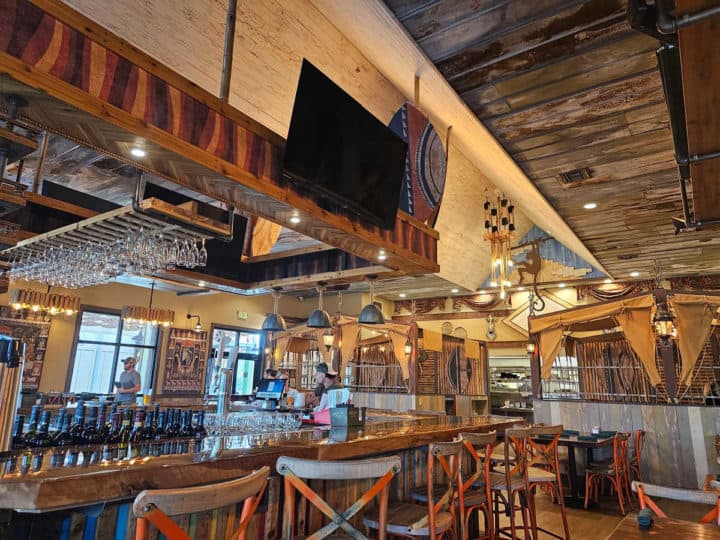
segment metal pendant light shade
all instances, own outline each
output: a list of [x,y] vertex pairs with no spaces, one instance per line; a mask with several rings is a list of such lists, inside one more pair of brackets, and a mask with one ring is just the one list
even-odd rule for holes
[[274,309],[272,314],[268,314],[262,324],[262,330],[270,332],[284,331],[288,328],[282,315],[278,314],[278,304],[280,295],[281,287],[275,287],[273,292],[274,302]]
[[359,323],[368,324],[384,324],[385,322],[384,316],[380,309],[373,304],[367,304],[362,310],[359,316],[358,321]]
[[307,322],[307,326],[310,328],[330,328],[331,326],[330,318],[328,312],[322,309],[315,309],[311,314]]
[[382,312],[374,303],[374,294],[375,280],[378,276],[368,276],[368,280],[370,281],[370,302],[362,310],[358,318],[358,322],[364,324],[384,324],[385,322],[384,316]]
[[317,290],[319,294],[318,304],[318,308],[313,311],[309,317],[306,326],[310,328],[331,328],[332,326],[331,320],[328,312],[323,309],[323,298],[325,282],[319,282],[318,285]]
[[281,315],[274,313],[272,314],[268,314],[262,324],[262,330],[271,332],[284,331],[287,329],[286,323]]

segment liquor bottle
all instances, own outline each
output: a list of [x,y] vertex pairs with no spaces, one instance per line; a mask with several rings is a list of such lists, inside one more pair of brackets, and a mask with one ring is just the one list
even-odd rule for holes
[[145,415],[146,413],[145,408],[140,408],[136,410],[134,417],[133,428],[129,436],[130,449],[129,453],[130,457],[138,457],[141,452],[140,450],[142,446],[142,434],[144,426]]
[[122,425],[118,437],[116,456],[117,460],[122,460],[128,457],[129,440],[131,431],[130,427],[132,416],[132,409],[126,409],[122,419]]
[[166,431],[166,454],[173,454],[177,452],[177,438],[179,434],[179,428],[180,430],[178,415],[179,417],[179,409],[168,409],[169,416]]
[[41,406],[39,405],[33,405],[31,411],[28,430],[24,436],[25,446],[29,446],[29,442],[34,436],[38,426],[38,422]]
[[36,449],[46,448],[53,445],[53,441],[49,433],[49,426],[51,414],[50,411],[42,411],[40,418],[39,427],[31,439],[29,446]]
[[191,422],[191,411],[187,410],[181,413],[181,421],[178,439],[179,453],[185,453],[189,451],[190,444],[193,439],[193,432]]
[[207,435],[206,429],[204,425],[205,411],[200,409],[197,413],[197,421],[194,430],[194,451],[199,452],[202,447],[202,442]]
[[163,452],[165,433],[165,412],[157,410],[153,420],[152,438],[151,447],[151,455],[156,456],[160,456]]
[[98,445],[101,441],[101,436],[97,428],[98,418],[98,407],[90,407],[89,412],[89,416],[85,424],[84,430],[82,431],[81,438],[83,443],[87,445]]
[[62,427],[66,410],[64,407],[63,407],[58,410],[58,415],[56,419],[55,428],[55,435],[59,434],[62,429]]
[[111,427],[103,443],[102,457],[103,461],[112,461],[116,456],[116,446],[120,441],[121,430],[123,421],[122,414],[117,412],[114,412],[111,423]]
[[104,443],[106,440],[110,432],[112,426],[111,422],[112,418],[108,419],[107,415],[109,407],[105,405],[100,407],[98,412],[98,416],[96,426],[98,433],[99,443]]
[[[61,467],[64,465],[66,456],[66,451],[69,447],[74,445],[74,438],[70,433],[70,429],[72,421],[72,417],[66,410],[62,415],[62,426],[59,432],[55,436],[53,440],[54,449],[51,459],[51,467]],[[68,451],[72,457],[73,453]]]
[[83,401],[79,401],[76,408],[75,415],[70,430],[70,434],[72,435],[74,443],[78,445],[84,444],[84,440],[82,436],[85,426],[85,406]]
[[152,448],[154,441],[154,435],[157,425],[158,406],[156,406],[154,410],[147,414],[144,425],[140,434],[140,438],[142,442],[141,451],[141,456],[147,456],[152,454],[153,448]]
[[23,435],[23,431],[25,416],[23,415],[18,415],[15,421],[14,434],[12,439],[11,448],[13,450],[19,450],[25,448],[25,441]]
[[172,429],[174,420],[174,416],[173,409],[167,408],[165,412],[165,421],[162,447],[161,452],[163,454],[172,454],[174,445],[174,434]]

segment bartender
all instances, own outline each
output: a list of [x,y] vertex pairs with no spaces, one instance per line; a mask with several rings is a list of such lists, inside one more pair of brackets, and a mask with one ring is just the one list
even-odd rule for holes
[[319,405],[315,407],[314,412],[318,412],[329,408],[328,402],[329,400],[328,391],[341,389],[344,387],[337,378],[338,372],[329,368],[324,374],[322,384],[323,388],[323,392],[320,399]]
[[141,378],[139,373],[135,370],[136,360],[134,357],[128,357],[122,360],[124,366],[124,370],[119,377],[119,381],[115,383],[117,396],[115,400],[119,403],[132,403],[135,401],[136,393],[140,391],[141,387]]
[[320,400],[325,390],[324,384],[323,383],[325,379],[325,375],[328,371],[328,366],[326,362],[321,362],[316,366],[316,370],[314,378],[315,387],[312,392],[307,393],[305,397],[305,404],[308,406],[317,406],[320,402]]

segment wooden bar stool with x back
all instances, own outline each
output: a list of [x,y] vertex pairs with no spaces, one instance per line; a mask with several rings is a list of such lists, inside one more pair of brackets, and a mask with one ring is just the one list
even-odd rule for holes
[[604,481],[609,482],[613,491],[617,494],[619,506],[622,514],[626,515],[625,504],[632,508],[632,501],[630,490],[628,451],[628,441],[631,434],[618,432],[615,436],[613,442],[613,461],[590,464],[586,470],[585,502],[583,506],[587,509],[591,493],[596,503],[598,499],[598,489]]
[[484,517],[484,528],[485,534],[479,538],[494,540],[491,488],[490,483],[483,480],[490,477],[493,450],[497,444],[496,431],[486,433],[461,433],[460,436],[463,443],[473,465],[469,475],[465,474],[461,488],[463,505],[458,504],[460,515],[461,537],[464,539],[469,538],[470,530],[470,519],[473,513],[477,511],[478,521],[478,532],[480,528],[480,512]]
[[[201,512],[235,504],[244,501],[241,514],[240,521],[234,531],[226,535],[226,538],[235,538],[239,540],[245,540],[248,526],[264,493],[270,471],[269,467],[266,466],[244,477],[234,480],[206,485],[179,489],[165,489],[145,490],[136,497],[133,506],[133,512],[137,519],[135,540],[148,540],[150,532],[150,525],[154,526],[169,540],[190,540],[191,536],[174,522],[170,517]],[[233,524],[228,524],[229,529]]]
[[[283,537],[287,540],[295,538],[307,538],[315,540],[326,538],[352,538],[358,540],[369,540],[352,521],[364,507],[379,496],[379,503],[375,514],[379,523],[384,525],[386,521],[391,479],[401,470],[401,460],[399,456],[347,461],[323,461],[286,457],[281,457],[277,460],[276,467],[278,473],[284,477],[285,497],[285,514],[283,528]],[[376,480],[374,484],[353,503],[341,512],[332,506],[307,484],[304,480],[342,481],[355,480]],[[328,518],[327,523],[308,536],[302,535],[296,536],[296,491]],[[387,537],[383,526],[377,538],[383,540]]]
[[534,426],[530,428],[527,444],[527,473],[530,490],[530,515],[533,538],[538,538],[538,530],[554,537],[562,539],[562,537],[537,525],[537,519],[535,503],[535,493],[538,488],[545,488],[558,500],[562,518],[564,533],[564,540],[570,540],[570,535],[566,513],[560,469],[560,464],[558,448],[558,442],[564,428],[561,424],[553,426]]
[[[489,479],[494,501],[494,510],[495,520],[494,533],[496,537],[502,534],[508,536],[508,529],[510,538],[517,538],[517,526],[515,520],[515,512],[520,509],[525,538],[529,538],[530,525],[528,516],[529,486],[527,474],[527,441],[530,431],[530,427],[514,427],[506,429],[502,443],[503,447],[502,465],[495,467],[490,473]],[[510,521],[510,526],[501,528],[499,522],[501,503]],[[496,448],[493,460],[498,458]],[[484,480],[477,485],[484,486]],[[516,506],[516,497],[518,502]]]
[[[429,444],[426,474],[426,484],[422,489],[425,493],[423,504],[403,503],[389,506],[385,531],[391,535],[407,538],[425,537],[434,540],[442,538],[449,534],[456,539],[457,526],[454,511],[456,497],[462,497],[459,487],[462,483],[461,462],[464,445],[459,441],[452,442],[437,442]],[[364,522],[367,527],[382,531],[382,526],[377,517],[373,515],[367,515]],[[412,495],[417,497],[417,491]]]

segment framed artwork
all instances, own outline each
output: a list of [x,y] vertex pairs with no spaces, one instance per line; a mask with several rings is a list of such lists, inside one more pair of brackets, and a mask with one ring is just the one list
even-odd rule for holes
[[[528,325],[528,320],[530,313],[530,301],[526,301],[521,305],[507,317],[503,319],[503,323],[526,336],[529,336]],[[572,304],[548,292],[543,292],[542,296],[545,302],[545,307],[543,311],[536,313],[536,315],[553,313],[559,311],[573,307]]]
[[33,313],[27,310],[13,310],[7,306],[0,306],[0,332],[21,339],[25,344],[25,360],[22,381],[22,390],[37,390],[42,371],[50,326],[50,319],[45,314]]
[[191,396],[202,395],[204,391],[205,366],[207,359],[208,333],[205,331],[197,332],[193,330],[173,328],[168,332],[168,341],[166,349],[166,355],[161,383],[161,395],[182,396]]

